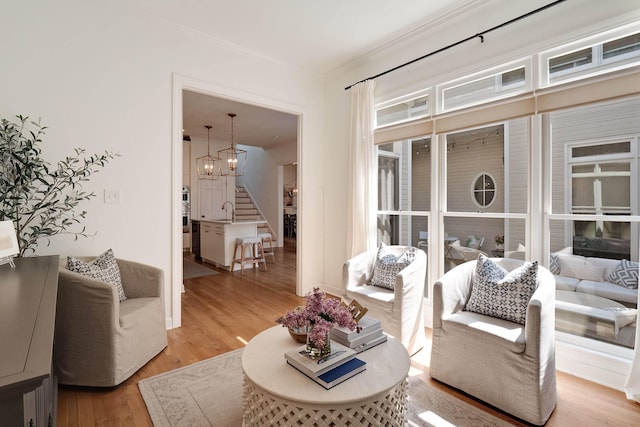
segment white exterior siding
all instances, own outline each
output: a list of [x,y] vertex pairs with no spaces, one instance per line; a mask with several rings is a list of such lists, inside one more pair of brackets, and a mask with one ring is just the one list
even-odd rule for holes
[[[640,98],[633,98],[610,103],[601,104],[558,112],[551,114],[552,122],[552,212],[558,214],[567,213],[570,206],[570,194],[567,194],[571,186],[567,164],[569,153],[567,148],[569,144],[591,141],[605,141],[619,138],[628,140],[634,136],[640,135]],[[570,221],[553,221],[551,225],[551,250],[555,251],[572,245],[573,232]]]

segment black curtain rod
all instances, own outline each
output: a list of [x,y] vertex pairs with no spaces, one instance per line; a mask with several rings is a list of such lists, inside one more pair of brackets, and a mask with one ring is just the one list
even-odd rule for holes
[[402,64],[370,77],[357,82],[345,88],[347,90],[356,85],[365,81],[374,79],[382,76],[414,63],[431,56],[449,49],[476,38],[480,38],[482,44],[484,41],[484,35],[498,29],[543,11],[567,0],[557,0],[553,2],[537,9],[502,23],[491,28],[444,47]]

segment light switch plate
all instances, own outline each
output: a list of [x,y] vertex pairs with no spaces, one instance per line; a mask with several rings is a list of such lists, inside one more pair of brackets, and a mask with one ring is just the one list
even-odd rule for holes
[[121,203],[121,192],[120,190],[110,189],[105,189],[104,192],[104,203],[118,204]]

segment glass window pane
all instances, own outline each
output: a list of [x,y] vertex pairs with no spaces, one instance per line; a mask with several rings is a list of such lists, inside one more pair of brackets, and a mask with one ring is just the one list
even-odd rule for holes
[[399,210],[400,192],[400,178],[399,174],[400,166],[400,159],[396,157],[387,157],[381,154],[378,158],[378,210]]
[[499,73],[473,81],[452,87],[445,87],[442,92],[443,106],[442,104],[443,111],[448,111],[454,109],[486,102],[523,92],[525,87],[525,67],[521,67],[514,70]]
[[572,148],[571,152],[573,158],[594,156],[607,154],[622,153],[629,153],[631,145],[629,141],[625,142],[608,144],[602,144],[592,145],[580,147],[576,147]]
[[[411,246],[428,253],[429,244],[428,221],[428,217],[426,216],[391,214],[377,214],[377,244],[378,246],[383,242],[388,245],[392,245]],[[425,277],[424,296],[428,299],[428,273]]]
[[[637,175],[636,164],[638,139],[629,139],[628,134],[640,134],[640,122],[636,119],[640,113],[640,98],[625,100],[551,113],[552,144],[551,148],[552,168],[551,180],[552,196],[552,213],[564,214],[638,215],[638,208],[632,205],[632,195],[638,193],[637,182],[631,178]],[[570,238],[564,236],[565,245],[569,246]],[[603,232],[601,223],[592,233],[599,229]],[[612,142],[616,137],[620,140]]]
[[581,50],[558,56],[549,59],[549,75],[563,71],[578,68],[582,66],[591,64],[593,61],[593,56],[592,47],[581,49]]
[[419,97],[407,100],[384,107],[380,108],[376,110],[376,126],[380,127],[381,126],[402,122],[411,119],[429,116],[429,99],[427,94]]
[[603,44],[603,58],[608,59],[631,53],[640,53],[640,32],[632,35],[608,42]]
[[525,219],[496,219],[448,217],[444,219],[445,236],[442,246],[444,253],[444,267],[446,271],[464,262],[477,259],[480,253],[490,257],[506,257],[523,260],[525,256],[526,243],[525,238]]
[[[634,309],[637,305],[637,295],[625,297],[622,292],[605,294],[598,292],[597,283],[603,282],[602,288],[606,288],[605,282],[612,287],[609,271],[620,265],[619,259],[629,259],[629,239],[584,237],[586,230],[593,228],[593,223],[586,221],[550,220],[551,240],[551,253],[549,257],[549,267],[556,279],[556,330],[633,349],[635,345],[635,315],[629,316],[629,320],[624,320],[624,314],[629,308]],[[606,230],[615,230],[615,235],[622,236],[637,228],[637,224],[604,222]],[[571,243],[568,247],[563,242],[553,238],[555,234],[568,235]],[[606,313],[612,311],[618,313],[615,321]],[[582,284],[584,291],[571,285]],[[585,258],[587,257],[588,267],[583,267]],[[630,260],[637,261],[633,256]]]
[[431,187],[431,137],[411,139],[384,145],[384,151],[379,146],[378,157],[378,210],[428,211],[430,207]]
[[[447,210],[453,212],[495,212],[526,213],[528,204],[527,200],[529,149],[528,119],[511,120],[507,126],[498,125],[446,135],[447,193]],[[510,145],[507,150],[505,144]]]
[[[599,309],[615,310],[618,314],[637,306],[637,294],[604,291],[622,285],[613,282],[621,279],[612,277],[611,272],[622,265],[619,260],[624,259],[638,262],[639,223],[618,218],[630,215],[638,215],[638,138],[628,136],[640,134],[640,124],[637,120],[640,110],[640,98],[635,98],[577,108],[551,114],[551,164],[552,213],[573,215],[572,219],[550,220],[549,227],[550,255],[549,264],[557,278],[556,330],[562,331],[630,348],[634,348],[635,324],[608,321],[605,316],[598,318]],[[570,307],[588,309],[592,315],[587,316]],[[596,218],[580,219],[583,215],[592,215]]]

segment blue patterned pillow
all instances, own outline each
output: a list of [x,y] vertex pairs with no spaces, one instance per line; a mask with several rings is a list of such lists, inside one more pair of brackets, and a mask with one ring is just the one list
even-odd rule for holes
[[97,279],[115,286],[118,292],[119,300],[121,302],[127,299],[122,284],[120,272],[114,255],[112,249],[109,249],[92,261],[86,262],[71,256],[67,257],[67,268],[72,271]]
[[480,253],[473,279],[471,295],[464,310],[503,319],[525,325],[527,307],[531,297],[537,288],[537,280],[538,262],[528,262],[513,271],[508,272]]
[[396,275],[412,262],[416,257],[415,248],[410,248],[404,253],[401,256],[397,257],[392,253],[389,247],[382,243],[378,251],[374,267],[373,276],[370,283],[371,285],[393,290],[394,290],[396,279]]
[[609,276],[609,281],[617,285],[627,288],[634,289],[638,288],[638,276],[639,264],[625,259],[623,259],[611,272]]

